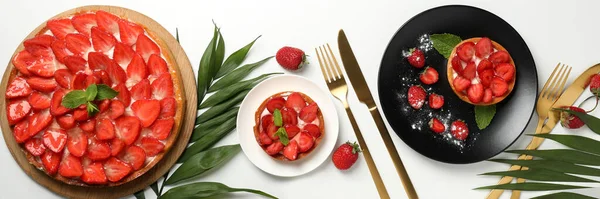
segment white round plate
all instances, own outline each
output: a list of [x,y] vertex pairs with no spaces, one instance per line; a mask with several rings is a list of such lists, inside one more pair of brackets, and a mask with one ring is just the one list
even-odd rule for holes
[[[280,75],[268,79],[259,84],[250,91],[243,101],[240,107],[237,118],[237,130],[240,143],[242,149],[250,161],[256,166],[262,170],[273,175],[285,177],[289,177],[298,176],[309,172],[321,165],[328,158],[334,147],[337,140],[339,128],[337,112],[328,92],[327,92],[308,79],[294,75]],[[314,100],[318,105],[323,115],[325,123],[325,136],[312,152],[300,160],[292,161],[283,161],[275,159],[268,155],[259,145],[254,135],[253,128],[255,125],[255,113],[263,101],[274,94],[287,91],[295,91],[304,93]]]

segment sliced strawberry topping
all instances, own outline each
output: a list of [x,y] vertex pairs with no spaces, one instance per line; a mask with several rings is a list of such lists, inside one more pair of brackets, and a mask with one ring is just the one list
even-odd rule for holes
[[174,96],[173,83],[170,74],[166,73],[161,75],[156,79],[153,81],[151,85],[153,90],[153,94],[154,98],[160,100],[165,98],[168,97]]
[[159,117],[160,118],[169,118],[174,117],[176,113],[176,109],[177,103],[174,97],[166,97],[160,101],[161,105],[161,111]]
[[73,26],[78,32],[86,35],[90,35],[90,31],[93,27],[97,26],[96,19],[96,15],[92,13],[87,13],[83,14],[78,14],[72,17],[71,21]]
[[262,129],[266,129],[270,126],[268,125],[274,124],[274,120],[273,115],[269,114],[268,115],[264,115],[261,119],[261,123]]
[[466,66],[463,71],[463,77],[469,80],[471,80],[475,78],[476,76],[476,66],[474,62],[468,62]]
[[488,88],[489,87],[494,76],[494,71],[492,69],[488,69],[486,70],[485,70],[480,73],[479,72],[479,77],[481,81],[481,84],[486,88]]
[[74,127],[75,125],[75,120],[71,114],[66,114],[68,115],[65,115],[57,117],[57,122],[61,128],[66,129],[70,129]]
[[113,48],[115,46],[116,40],[113,35],[103,31],[96,27],[91,28],[91,36],[93,48],[98,52],[106,52]]
[[17,143],[22,143],[24,142],[33,136],[35,136],[33,134],[29,134],[28,129],[27,129],[29,121],[27,120],[23,120],[15,125],[13,129],[13,135]]
[[62,152],[67,142],[67,132],[61,129],[47,129],[43,134],[43,141],[47,148],[57,153]]
[[109,117],[114,120],[124,114],[125,108],[124,103],[118,100],[113,100],[110,105],[109,113]]
[[108,12],[100,10],[96,12],[96,19],[98,27],[102,29],[104,31],[113,34],[118,33],[118,22],[119,18],[116,16]]
[[493,67],[493,63],[486,59],[482,59],[484,60],[481,60],[477,66],[477,72],[479,75],[482,71],[486,70],[491,69],[493,70],[494,66]]
[[497,97],[499,96],[503,96],[508,90],[508,84],[504,80],[499,77],[494,77],[492,80],[490,87],[490,88],[492,92],[493,96]]
[[152,96],[152,89],[150,85],[150,83],[148,79],[143,79],[143,80],[139,82],[131,88],[131,91],[130,91],[132,99],[138,100],[143,99],[150,99]]
[[94,75],[88,75],[85,80],[85,86],[86,88],[92,84],[98,84],[102,81],[99,78]]
[[444,102],[444,97],[441,95],[435,94],[437,93],[433,93],[429,95],[429,106],[433,109],[439,109],[443,106]]
[[101,70],[96,70],[98,71],[94,71],[93,74],[96,78],[97,79],[98,79],[100,83],[107,85],[112,85],[112,82],[110,78],[106,72],[107,71]]
[[112,89],[116,90],[118,93],[118,94],[116,98],[122,102],[124,106],[129,106],[131,99],[130,94],[127,88],[124,83],[120,83],[122,84],[119,84]]
[[138,54],[141,55],[144,60],[147,61],[152,54],[160,54],[160,49],[158,45],[147,36],[144,34],[140,34],[136,42],[135,49]]
[[126,143],[119,139],[113,139],[111,143],[110,144],[111,150],[111,154],[112,156],[116,156],[124,149],[126,145],[124,144]]
[[127,77],[125,71],[117,64],[109,64],[107,67],[106,72],[107,72],[109,77],[110,77],[113,84],[118,84],[125,83],[127,79]]
[[90,52],[88,55],[88,62],[90,69],[95,70],[106,70],[109,66],[109,65],[113,64],[111,59],[106,55],[104,53],[98,52]]
[[307,107],[303,108],[299,114],[300,119],[307,123],[311,123],[313,121],[317,118],[318,109],[318,105],[314,102],[310,104]]
[[49,150],[48,150],[41,156],[40,160],[41,159],[44,169],[48,175],[53,175],[58,171],[59,165],[61,161],[62,155],[62,153],[58,154],[53,152]]
[[126,145],[131,145],[137,138],[140,133],[141,128],[140,126],[140,122],[136,117],[130,116],[122,116],[124,117],[119,117],[115,122],[116,132],[116,136],[120,139],[125,142]]
[[62,40],[56,40],[51,44],[51,48],[56,58],[59,62],[64,63],[64,57],[71,55],[73,55],[73,53],[69,51],[66,47],[66,43],[65,41],[61,39]]
[[166,61],[159,55],[157,54],[152,54],[149,58],[147,63],[148,73],[151,75],[158,76],[164,73],[168,73],[168,69]]
[[266,107],[269,112],[272,113],[277,109],[281,110],[285,105],[286,104],[286,100],[282,97],[274,97],[267,102]]
[[35,37],[27,40],[23,42],[26,51],[30,53],[35,56],[39,56],[48,55],[51,50],[50,45],[56,40],[54,36],[48,35],[39,35]]
[[74,77],[73,78],[72,85],[71,87],[76,90],[82,90],[86,88],[86,80],[88,76],[88,75],[82,72],[80,73],[76,73]]
[[38,60],[34,62],[30,65],[27,65],[27,69],[30,73],[43,77],[53,77],[56,70],[56,65],[54,62],[54,58],[50,56],[41,56],[36,59]]
[[31,106],[28,102],[27,100],[23,99],[19,100],[16,100],[10,101],[8,105],[7,106],[7,118],[10,125],[16,124],[16,123],[20,121],[28,115],[31,110]]
[[90,137],[87,149],[87,153],[86,157],[87,157],[91,160],[95,161],[102,160],[109,158],[111,155],[111,150],[110,146],[106,142],[98,140],[94,137]]
[[463,76],[457,76],[453,81],[453,85],[456,91],[461,92],[465,90],[471,85],[471,81],[462,77]]
[[58,85],[59,85],[63,88],[67,89],[71,89],[71,83],[73,79],[73,76],[68,69],[58,69],[60,70],[56,70],[54,77],[54,78]]
[[496,64],[495,70],[496,74],[507,82],[509,82],[514,78],[515,70],[514,66],[512,64],[508,63],[501,63],[497,65]]
[[260,133],[259,132],[258,140],[259,144],[265,146],[270,145],[274,142],[273,141],[264,131]]
[[32,138],[34,139],[30,139],[25,143],[25,147],[29,153],[33,155],[34,156],[39,156],[43,154],[45,152],[46,148],[41,139],[37,138]]
[[136,54],[132,59],[130,63],[127,68],[127,77],[131,80],[132,80],[136,82],[141,81],[141,80],[146,78],[148,74],[147,75],[147,70],[146,65],[142,57]]
[[282,120],[284,124],[298,125],[298,115],[295,111],[291,109],[283,108],[281,111],[282,116]]
[[118,158],[121,160],[129,164],[133,169],[133,170],[137,170],[141,169],[144,164],[146,160],[146,155],[145,151],[141,148],[137,146],[130,146],[125,152],[122,157]]
[[52,96],[51,101],[50,113],[55,116],[59,116],[64,114],[68,112],[70,110],[61,104],[64,96],[66,94],[64,90],[60,89],[56,91],[55,91]]
[[282,143],[279,141],[275,141],[265,149],[266,153],[270,155],[275,155],[282,151],[284,147]]
[[173,118],[168,118],[170,119],[160,119],[156,120],[152,126],[150,127],[152,132],[148,133],[149,138],[150,137],[155,138],[161,140],[165,140],[170,134],[175,122]]
[[163,151],[164,147],[165,147],[163,143],[156,139],[147,137],[145,137],[141,139],[141,143],[140,147],[145,151],[146,155],[151,157],[156,155]]
[[276,133],[278,129],[278,127],[274,124],[272,124],[268,126],[266,132],[269,137],[274,140],[279,140],[279,138],[276,134]]
[[295,141],[297,140],[291,140],[288,145],[284,147],[283,152],[284,157],[285,157],[290,160],[295,160],[297,159],[298,151],[298,143]]
[[47,111],[41,111],[37,113],[34,113],[29,119],[28,130],[29,134],[34,135],[46,128],[51,122],[53,118],[51,114],[46,110]]
[[132,104],[131,108],[135,116],[137,116],[140,120],[142,127],[149,127],[157,118],[160,112],[160,102],[157,100],[138,100]]
[[306,124],[303,128],[302,132],[307,133],[311,135],[315,138],[317,138],[321,136],[321,132],[319,127],[317,125],[313,124]]
[[484,103],[489,103],[491,102],[493,98],[493,94],[491,89],[490,88],[486,88],[484,91],[484,95],[482,101]]
[[286,108],[294,110],[296,112],[300,112],[305,106],[306,108],[306,102],[300,93],[294,92],[288,96],[285,106]]
[[8,86],[6,92],[6,98],[10,99],[19,97],[23,97],[27,96],[31,94],[32,90],[26,79],[25,79],[21,77],[15,77],[12,81]]
[[486,37],[484,37],[480,39],[475,46],[475,52],[476,56],[480,58],[484,58],[493,52],[493,48],[492,43],[490,39]]
[[484,89],[482,84],[476,83],[478,84],[472,84],[467,90],[467,96],[469,100],[473,103],[477,103],[481,102],[482,99],[484,94]]
[[113,182],[117,182],[119,181],[129,174],[132,170],[131,166],[130,166],[126,163],[114,157],[113,157],[104,163],[104,167],[105,173],[109,181]]
[[52,19],[54,20],[49,20],[47,23],[47,27],[52,33],[55,36],[59,39],[64,39],[66,35],[72,33],[76,32],[76,30],[73,26],[70,19]]
[[111,101],[107,99],[100,101],[98,105],[99,112],[102,113],[106,112],[110,107]]
[[496,51],[489,56],[488,60],[495,64],[502,63],[506,63],[510,61],[510,56],[508,52],[504,51]]
[[29,104],[31,105],[34,110],[41,110],[50,108],[51,100],[49,96],[45,94],[35,91],[33,92],[32,92],[28,99]]
[[55,90],[57,85],[56,81],[52,78],[47,78],[33,77],[29,77],[31,78],[27,79],[27,82],[32,89],[37,90],[43,92],[50,92]]
[[457,52],[458,56],[462,61],[469,62],[472,60],[473,56],[475,53],[475,44],[472,42],[467,42],[465,43],[464,43],[460,46],[457,48]]
[[288,138],[292,138],[294,137],[301,131],[299,127],[295,125],[286,124],[285,127],[284,125]]
[[104,167],[101,162],[92,162],[92,163],[84,165],[83,169],[83,173],[81,177],[81,180],[88,184],[104,184],[107,182],[107,178],[105,174]]
[[104,118],[100,118],[102,119],[98,119],[97,122],[96,127],[97,125],[96,132],[96,138],[100,140],[106,140],[113,139],[115,136],[115,129],[113,124],[111,120]]
[[313,147],[314,143],[313,137],[310,135],[306,133],[300,133],[298,140],[298,148],[301,153],[305,152],[309,150]]
[[[89,119],[89,115],[86,109],[75,109],[73,112],[73,116],[76,121],[85,121]],[[83,127],[82,129],[87,132],[89,132],[93,131],[94,126],[90,126],[92,127],[89,126],[94,124],[88,124],[84,122],[85,123],[80,123],[80,128]]]
[[455,72],[459,75],[463,75],[463,68],[462,63],[459,57],[458,56],[454,56],[451,61],[451,64],[454,71]]
[[119,64],[122,68],[126,68],[128,66],[134,55],[136,55],[135,51],[131,48],[131,46],[123,44],[124,43],[117,42],[114,49],[113,56],[114,61]]
[[130,46],[136,43],[137,39],[140,34],[143,34],[144,30],[142,27],[137,24],[122,19],[118,21],[119,26],[120,38],[121,42]]
[[28,68],[30,65],[34,64],[35,61],[37,61],[37,57],[35,57],[25,50],[23,50],[16,54],[12,61],[13,65],[16,67],[19,72],[26,76],[30,75]]
[[80,158],[69,154],[64,157],[60,163],[58,171],[61,176],[69,178],[73,178],[81,176],[83,173],[83,169],[82,164]]
[[81,129],[77,128],[72,128],[74,129],[69,130],[67,134],[68,137],[66,146],[70,154],[74,156],[79,157],[83,156],[87,150],[88,144],[88,136],[84,133],[83,133]]
[[65,41],[67,49],[72,52],[76,55],[79,56],[83,56],[91,47],[91,45],[89,37],[85,35],[78,33],[71,33],[73,34],[69,34],[65,37]]

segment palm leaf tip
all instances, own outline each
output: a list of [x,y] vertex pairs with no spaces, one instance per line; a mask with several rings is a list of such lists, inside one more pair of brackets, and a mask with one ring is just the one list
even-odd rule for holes
[[591,188],[589,187],[579,186],[559,184],[547,183],[529,182],[526,182],[524,183],[518,183],[504,184],[488,186],[481,187],[475,188],[475,190],[492,189],[512,190],[531,191],[544,191],[561,190],[572,189]]

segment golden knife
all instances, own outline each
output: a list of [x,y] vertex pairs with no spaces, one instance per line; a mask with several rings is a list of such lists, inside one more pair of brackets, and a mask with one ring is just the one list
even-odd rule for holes
[[417,199],[418,196],[406,171],[393,142],[387,130],[366,82],[355,57],[352,51],[351,47],[343,30],[340,30],[338,36],[338,46],[344,67],[350,81],[355,91],[360,102],[364,103],[368,108],[375,122],[386,147],[404,187],[405,191],[410,199]]
[[[573,82],[565,91],[554,104],[551,108],[559,108],[565,106],[569,106],[573,104],[580,96],[587,87],[589,83],[589,78],[594,74],[600,73],[600,64],[597,64],[589,68],[576,78]],[[549,115],[548,119],[542,130],[539,134],[546,134],[550,133],[555,126],[559,120],[559,113],[555,111],[551,111]],[[534,150],[538,148],[544,140],[544,138],[534,137],[528,146],[528,150]],[[504,190],[493,189],[490,193],[486,198],[489,199],[496,199],[500,197]],[[509,176],[505,176],[497,184],[503,184],[510,183],[514,178]]]

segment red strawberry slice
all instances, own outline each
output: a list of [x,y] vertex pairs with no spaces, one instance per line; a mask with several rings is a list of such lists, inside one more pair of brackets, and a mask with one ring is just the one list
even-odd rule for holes
[[8,105],[7,106],[7,118],[10,125],[16,124],[16,123],[20,121],[28,115],[31,110],[31,106],[28,102],[27,100],[23,99],[19,100],[10,101]]
[[49,150],[48,150],[41,156],[40,160],[41,159],[44,169],[48,175],[53,175],[58,171],[59,165],[61,161],[62,155],[62,153],[60,154],[55,153]]
[[96,15],[92,13],[87,13],[83,14],[80,14],[73,16],[71,20],[73,26],[78,32],[86,35],[90,35],[90,31],[93,27],[97,26],[96,19]]
[[259,133],[258,137],[258,141],[260,145],[265,146],[271,145],[273,141],[264,131],[260,133]]
[[104,167],[101,162],[93,162],[88,164],[84,165],[83,169],[83,173],[81,177],[81,180],[88,184],[104,184],[107,182],[107,178],[105,174]]
[[94,75],[88,75],[85,80],[85,86],[86,88],[92,84],[97,84],[101,83],[101,80],[97,77]]
[[513,65],[509,63],[501,63],[497,65],[496,64],[495,70],[496,74],[507,82],[510,82],[513,78],[515,73],[515,69]]
[[86,80],[88,76],[88,75],[82,72],[80,73],[76,73],[74,77],[73,76],[72,85],[71,87],[76,90],[82,90],[86,88]]
[[132,104],[131,108],[135,116],[137,116],[140,120],[142,128],[143,127],[149,127],[157,118],[160,112],[160,102],[157,100],[138,100]]
[[111,120],[104,118],[102,118],[97,120],[96,129],[96,138],[99,140],[109,140],[114,138],[115,136],[115,129],[113,124]]
[[278,127],[274,124],[272,124],[268,126],[266,132],[269,137],[274,140],[279,140],[279,138],[276,134],[276,131],[277,133],[279,127]]
[[34,110],[41,110],[50,108],[51,100],[49,96],[45,94],[35,91],[33,92],[32,92],[28,99],[28,102]]
[[301,110],[299,114],[300,119],[307,123],[311,123],[313,121],[317,118],[318,109],[318,105],[317,104],[313,102]]
[[97,11],[96,14],[96,19],[98,27],[102,29],[104,31],[113,34],[118,33],[118,28],[119,30],[118,23],[119,17],[105,11]]
[[110,78],[106,72],[107,71],[101,70],[96,70],[98,71],[94,71],[93,73],[96,78],[97,79],[98,79],[100,83],[107,85],[112,85],[112,82]]
[[57,84],[63,88],[67,89],[71,89],[71,83],[73,79],[73,76],[68,69],[58,69],[60,70],[56,70],[54,77],[55,80]]
[[481,60],[477,66],[477,72],[479,75],[482,71],[486,70],[491,69],[493,70],[494,66],[493,67],[493,63],[486,59],[482,59],[484,60]]
[[301,153],[305,152],[309,150],[313,147],[314,143],[314,141],[312,136],[307,134],[308,133],[300,133],[298,140],[298,148]]
[[54,19],[48,21],[46,26],[52,33],[55,36],[59,39],[63,39],[67,36],[65,35],[76,32],[76,29],[74,28],[70,19]]
[[153,81],[151,85],[153,90],[153,94],[154,98],[160,100],[165,98],[174,96],[173,85],[173,83],[170,74],[166,73],[161,75],[158,78]]
[[286,104],[286,100],[282,97],[274,97],[267,102],[266,107],[269,112],[272,113],[277,109],[281,110],[285,105]]
[[455,89],[457,92],[461,92],[465,90],[471,85],[471,81],[462,77],[463,76],[457,76],[453,81],[453,85]]
[[418,110],[419,109],[422,107],[425,102],[425,99],[427,95],[424,89],[420,86],[411,86],[408,90],[408,101],[411,107]]
[[475,46],[475,52],[476,56],[480,58],[484,58],[493,52],[493,48],[492,43],[490,39],[486,37],[484,37],[480,39]]
[[140,147],[145,151],[147,156],[151,157],[156,155],[163,151],[164,147],[165,147],[163,143],[156,139],[147,137],[145,137],[141,139],[141,143]]
[[265,115],[261,118],[261,125],[263,130],[268,128],[269,125],[274,124],[274,120],[273,115],[269,114]]
[[158,76],[163,74],[164,73],[168,73],[168,69],[166,61],[159,55],[157,54],[153,54],[149,57],[147,65],[149,75],[151,75]]
[[91,37],[93,48],[98,52],[107,52],[115,46],[116,40],[113,35],[108,33],[101,30],[97,27],[93,27],[91,30]]
[[55,90],[57,86],[57,82],[52,78],[46,78],[34,77],[30,77],[27,81],[27,82],[32,89],[43,92],[50,92]]
[[[76,121],[85,121],[88,120],[90,116],[89,115],[86,109],[75,109],[73,112],[73,116]],[[93,128],[93,126],[90,128],[90,124],[86,124],[85,122],[84,123],[80,123],[80,129],[83,125],[83,130],[87,132],[94,131],[89,129],[94,129]]]
[[62,152],[67,142],[67,132],[61,129],[47,129],[43,134],[43,141],[47,148],[57,153]]
[[123,43],[131,46],[132,45],[136,43],[137,39],[140,34],[143,34],[144,30],[142,27],[137,24],[122,19],[118,21],[119,27],[120,39]]
[[502,96],[507,93],[508,89],[508,84],[502,78],[498,77],[494,77],[492,80],[490,87],[490,88],[492,91],[493,96],[498,97],[498,96]]
[[75,120],[71,114],[66,114],[68,115],[65,115],[57,117],[57,122],[61,128],[66,129],[70,129],[74,127],[75,125]]
[[297,158],[299,148],[297,143],[296,140],[291,140],[288,145],[284,147],[283,152],[284,157],[285,157],[289,160],[296,160]]
[[160,101],[161,105],[161,111],[159,117],[160,118],[170,118],[174,117],[176,113],[176,109],[177,103],[174,97],[166,97]]
[[434,132],[440,134],[444,132],[445,130],[445,126],[440,120],[436,118],[432,118],[429,123],[430,129]]
[[282,151],[284,147],[282,143],[280,141],[276,141],[274,142],[265,149],[266,153],[270,155],[275,155]]
[[78,33],[74,33],[66,35],[65,40],[66,46],[68,50],[72,52],[76,55],[79,56],[83,56],[91,47],[91,45],[89,37],[85,35]]
[[114,90],[118,92],[117,99],[118,100],[122,102],[124,106],[129,106],[131,99],[130,94],[127,88],[124,83],[121,83],[119,84],[113,88]]
[[475,78],[476,76],[476,66],[474,62],[468,62],[466,66],[463,71],[463,77],[469,80],[471,80]]
[[113,54],[113,58],[122,68],[126,68],[128,66],[134,55],[136,55],[135,51],[132,49],[130,45],[126,45],[122,43],[118,42],[117,42],[114,49]]
[[88,144],[86,157],[87,157],[91,160],[96,161],[103,160],[109,158],[111,155],[111,150],[110,146],[106,142],[98,140],[95,138],[91,137]]
[[472,84],[467,90],[467,96],[469,100],[473,103],[477,103],[481,102],[482,99],[484,94],[484,89],[482,84],[476,83],[478,84]]
[[479,72],[479,77],[482,85],[486,88],[488,88],[489,87],[494,76],[494,71],[492,69],[489,69],[485,70],[480,73]]
[[488,57],[488,60],[495,64],[502,63],[506,63],[510,61],[510,55],[505,51],[497,51],[493,53]]
[[284,125],[287,134],[290,139],[294,137],[301,131],[299,127],[295,125],[286,124],[285,127]]
[[291,109],[283,108],[282,112],[281,110],[283,124],[287,124],[296,125],[298,124],[298,115],[295,111]]
[[140,123],[140,122],[136,117],[130,116],[123,116],[115,120],[116,134],[117,138],[118,138],[125,142],[126,145],[131,145],[137,138],[140,133],[141,128]]
[[148,79],[143,79],[143,80],[139,82],[131,88],[130,95],[131,93],[131,98],[135,100],[148,99],[150,99],[152,96],[152,89],[150,85],[150,83]]
[[53,77],[56,70],[56,65],[54,62],[54,58],[51,56],[41,56],[32,64],[27,66],[27,70],[28,70],[30,74],[34,74],[43,77]]
[[113,182],[117,182],[119,181],[129,174],[132,170],[131,166],[130,166],[126,163],[112,156],[109,160],[104,163],[104,167],[105,173],[109,181]]
[[471,62],[474,54],[475,54],[475,44],[472,42],[466,42],[457,48],[457,53],[459,58],[463,61],[467,62]]
[[69,178],[73,178],[81,176],[83,173],[83,169],[82,164],[80,158],[69,154],[64,157],[60,163],[58,170],[58,172],[61,176]]
[[22,75],[29,76],[30,74],[28,67],[33,64],[36,60],[37,62],[37,57],[31,55],[28,51],[24,50],[16,54],[12,61],[13,64]]
[[173,118],[168,118],[170,119],[160,119],[156,120],[152,126],[150,127],[151,131],[148,135],[150,137],[155,138],[160,140],[164,140],[167,139],[170,134],[175,122]]
[[114,120],[115,119],[116,119],[122,115],[124,114],[125,108],[125,107],[122,101],[117,100],[113,100],[110,105],[109,113],[109,117]]
[[452,122],[451,126],[450,131],[451,129],[451,133],[456,139],[461,140],[465,140],[467,137],[469,133],[469,130],[465,122],[461,120],[459,120]]
[[56,40],[51,44],[51,48],[56,58],[59,62],[64,63],[64,57],[71,55],[73,55],[73,53],[69,51],[66,47],[66,43],[65,41],[61,39],[62,40]]
[[437,71],[434,68],[427,66],[424,71],[420,74],[419,78],[421,82],[427,85],[429,85],[433,84],[437,82],[439,78],[439,75]]
[[293,93],[289,95],[285,104],[285,106],[286,108],[294,110],[296,112],[300,112],[305,106],[306,108],[306,102],[300,93],[294,92]]
[[439,109],[443,106],[444,102],[444,97],[441,95],[435,94],[437,93],[433,93],[429,95],[429,106],[433,109]]
[[98,52],[91,52],[89,53],[88,54],[88,62],[90,69],[95,70],[106,70],[109,66],[109,65],[113,64],[111,59],[106,55],[104,53]]
[[317,125],[313,124],[307,124],[303,127],[302,132],[307,133],[314,137],[315,138],[317,138],[321,136],[321,132],[319,127]]
[[127,76],[128,78],[137,82],[147,77],[147,72],[146,65],[144,61],[140,55],[134,55],[134,56],[131,61],[127,68]]
[[50,45],[56,40],[54,36],[48,35],[39,35],[35,37],[27,40],[23,42],[26,51],[30,53],[34,56],[41,56],[48,55],[51,50]]
[[44,129],[51,123],[53,118],[51,114],[46,110],[47,111],[42,111],[32,114],[29,119],[28,130],[29,134],[34,135],[38,134],[40,132]]
[[106,71],[112,82],[112,83],[116,85],[117,84],[125,83],[127,79],[127,77],[125,71],[117,64],[111,64],[107,65]]
[[459,75],[463,75],[463,68],[462,63],[459,57],[458,56],[454,56],[451,61],[451,64],[454,71],[455,72]]
[[30,139],[25,143],[25,147],[29,153],[33,155],[34,156],[39,156],[43,154],[45,152],[46,148],[41,139],[37,138],[32,138],[34,139]]
[[160,49],[159,47],[154,41],[144,34],[140,34],[136,42],[135,47],[135,51],[146,61],[149,59],[150,55],[155,54],[160,54]]
[[144,164],[146,160],[146,155],[145,151],[141,148],[137,146],[130,146],[125,152],[122,157],[118,158],[121,160],[129,164],[133,169],[133,170],[137,170],[141,169]]
[[28,129],[27,129],[29,121],[27,120],[23,120],[15,125],[13,129],[13,135],[17,143],[22,143],[26,141],[34,135],[30,134],[29,135]]
[[100,103],[98,105],[99,112],[102,113],[106,112],[110,107],[111,101],[107,99],[100,101]]
[[492,90],[490,88],[486,88],[484,92],[484,95],[482,101],[484,103],[488,103],[492,102],[493,96]]
[[117,138],[115,140],[114,138],[110,144],[111,150],[111,156],[116,156],[126,147],[125,142]]
[[[85,132],[91,133],[95,132],[96,119],[94,118],[92,118],[86,121],[82,120],[79,124],[79,128],[80,128]],[[81,109],[77,109],[80,110],[85,110],[85,108]],[[76,117],[75,120],[77,120]],[[87,114],[87,111],[86,112]]]
[[64,114],[68,112],[70,110],[61,104],[64,96],[66,94],[64,90],[60,89],[54,92],[52,96],[51,101],[50,113],[55,116],[59,116]]
[[88,143],[88,136],[84,133],[83,133],[81,129],[77,128],[72,128],[74,129],[69,130],[67,134],[68,137],[66,146],[70,154],[77,157],[82,157],[85,153],[87,151]]
[[32,92],[32,90],[26,79],[16,76],[8,86],[6,92],[6,98],[10,99],[15,98],[29,96]]

